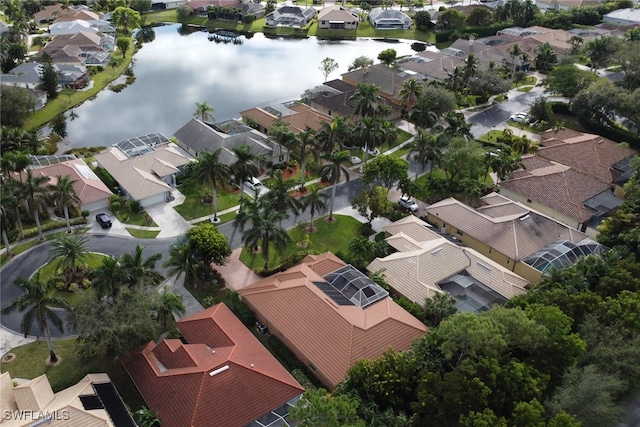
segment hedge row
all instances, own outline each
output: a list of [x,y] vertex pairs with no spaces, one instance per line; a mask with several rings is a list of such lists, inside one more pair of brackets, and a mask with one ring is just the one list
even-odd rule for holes
[[469,26],[454,30],[444,30],[436,33],[436,42],[439,43],[450,41],[453,34],[474,34],[478,38],[493,36],[499,31],[513,26],[511,23],[497,23],[487,26]]
[[[66,221],[56,221],[54,222],[49,222],[42,225],[41,228],[43,232],[66,227]],[[32,228],[24,229],[24,238],[28,238],[33,237],[38,235],[38,230],[37,226]],[[70,225],[76,225],[87,224],[87,219],[79,217],[81,218],[74,218],[70,220]]]

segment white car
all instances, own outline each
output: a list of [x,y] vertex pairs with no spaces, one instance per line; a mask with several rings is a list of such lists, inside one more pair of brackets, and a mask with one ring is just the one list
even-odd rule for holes
[[368,148],[364,150],[371,156],[377,156],[381,153],[380,152],[377,148],[369,149]]
[[353,165],[359,164],[363,161],[357,156],[351,156],[350,160]]
[[529,118],[528,114],[520,112],[515,114],[511,115],[509,119],[512,121],[519,123],[528,123],[529,119]]
[[398,203],[400,207],[411,211],[412,212],[416,212],[419,208],[416,202],[410,198],[406,196],[404,196],[399,198]]
[[250,189],[255,190],[260,190],[262,186],[262,183],[256,178],[252,176],[245,178],[245,185],[247,185]]

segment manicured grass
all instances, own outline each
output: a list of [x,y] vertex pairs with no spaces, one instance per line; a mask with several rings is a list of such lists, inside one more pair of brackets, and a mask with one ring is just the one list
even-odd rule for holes
[[408,155],[411,150],[411,148],[409,147],[404,147],[391,153],[390,155],[397,158],[400,158],[405,156]]
[[[201,192],[197,189],[192,189],[188,192],[183,190],[183,194],[185,194],[186,198],[183,204],[173,207],[185,220],[191,220],[214,214],[213,213],[213,206],[203,204],[201,200],[202,199]],[[217,208],[218,212],[228,209],[239,204],[239,190],[230,194],[231,188],[224,190],[218,190],[217,197]],[[210,188],[202,187],[205,190],[210,192]]]
[[503,131],[501,130],[492,130],[487,133],[475,139],[483,143],[494,144],[497,142],[498,137],[503,135]]
[[518,88],[518,92],[522,92],[525,93],[530,91],[535,87],[533,86],[524,86],[526,87],[522,87]]
[[553,114],[550,123],[559,123],[563,126],[567,128],[581,132],[590,132],[582,126],[577,120],[575,116],[563,114]]
[[[311,243],[306,249],[298,247],[297,243],[301,240],[299,231],[296,229],[289,230],[289,235],[293,238],[281,256],[277,252],[273,247],[270,251],[269,267],[272,268],[278,265],[283,258],[300,252],[317,253],[323,253],[327,251],[335,252],[348,252],[350,242],[354,237],[359,236],[359,231],[361,223],[353,217],[340,215],[334,215],[335,221],[330,223],[326,221],[326,217],[315,219],[314,224],[318,231],[309,234]],[[243,249],[240,258],[243,263],[253,270],[260,270],[264,265],[264,260],[261,254],[253,254],[251,250]],[[299,217],[299,221],[309,222],[309,216]]]
[[3,363],[0,367],[1,372],[9,372],[12,378],[32,379],[41,375],[46,374],[55,393],[75,384],[89,373],[99,373],[106,372],[117,389],[129,409],[134,412],[142,407],[144,403],[135,386],[121,364],[118,359],[99,357],[83,360],[78,359],[75,355],[75,338],[60,340],[54,340],[54,349],[60,360],[56,366],[48,366],[45,362],[49,355],[48,347],[44,339],[11,350],[17,357],[10,363]]
[[156,238],[160,231],[144,230],[136,229],[127,227],[126,229],[133,237],[145,239],[151,239]]
[[[125,207],[127,206],[122,206],[117,212],[113,212],[119,221],[125,224],[144,226],[153,227],[157,227],[157,224],[152,220],[148,222],[145,215],[145,211],[141,211],[136,213],[133,213],[130,208]],[[125,214],[128,217],[125,221]]]
[[[81,288],[74,292],[61,291],[55,288],[52,288],[52,295],[56,297],[61,298],[67,301],[67,303],[73,306],[79,304],[87,293],[93,293],[92,287],[85,290]],[[41,282],[45,283],[55,276],[60,276],[61,274],[58,268],[58,260],[56,259],[46,264],[39,269]],[[105,255],[94,253],[90,253],[84,264],[87,269],[93,270],[101,265]]]

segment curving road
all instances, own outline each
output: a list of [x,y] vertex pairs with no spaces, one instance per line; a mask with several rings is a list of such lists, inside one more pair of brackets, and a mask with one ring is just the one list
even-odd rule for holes
[[[0,306],[4,307],[21,295],[21,291],[13,283],[17,277],[28,278],[40,267],[50,261],[51,243],[43,243],[18,256],[3,267],[0,271]],[[89,234],[88,248],[92,251],[119,257],[126,253],[131,253],[137,244],[141,244],[144,248],[143,256],[146,258],[157,253],[162,254],[162,258],[156,265],[159,272],[165,275],[166,271],[161,265],[168,259],[169,248],[176,238],[160,239],[141,239],[119,236],[111,236],[103,234]],[[352,200],[364,188],[359,178],[354,175],[350,182],[341,184],[337,187],[334,211],[350,206]],[[24,313],[15,311],[7,315],[0,314],[0,324],[10,330],[20,334],[20,324]],[[241,246],[242,233],[235,229],[233,221],[219,226],[219,230],[229,238],[231,248],[235,249]],[[66,312],[60,308],[57,313],[65,322],[65,333],[51,327],[51,335],[55,338],[73,336],[72,331],[67,330],[66,319]],[[283,221],[283,227],[288,229],[294,227],[298,221],[309,221],[308,213],[303,212],[298,216],[291,215],[288,220]],[[35,322],[30,333],[34,336],[42,336],[42,332]],[[321,216],[329,211],[325,209],[324,213],[319,212],[316,216]],[[330,187],[324,191],[329,192]]]

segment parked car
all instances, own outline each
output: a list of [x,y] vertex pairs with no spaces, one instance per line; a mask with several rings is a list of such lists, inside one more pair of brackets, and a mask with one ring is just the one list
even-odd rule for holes
[[399,198],[398,203],[400,207],[409,210],[413,212],[417,211],[419,208],[416,202],[410,198],[406,196],[404,196]]
[[104,229],[110,228],[112,225],[112,223],[109,217],[109,216],[104,213],[100,213],[96,215],[96,220],[99,225]]
[[521,112],[520,112],[510,116],[510,120],[519,123],[527,123],[529,122],[529,118],[528,114]]
[[363,161],[357,156],[351,156],[351,164],[355,165],[358,164],[359,164]]
[[377,156],[381,153],[380,152],[377,148],[370,149],[366,148],[365,151],[371,156]]
[[256,178],[252,176],[250,176],[245,179],[245,183],[250,189],[255,190],[260,190],[262,183]]

